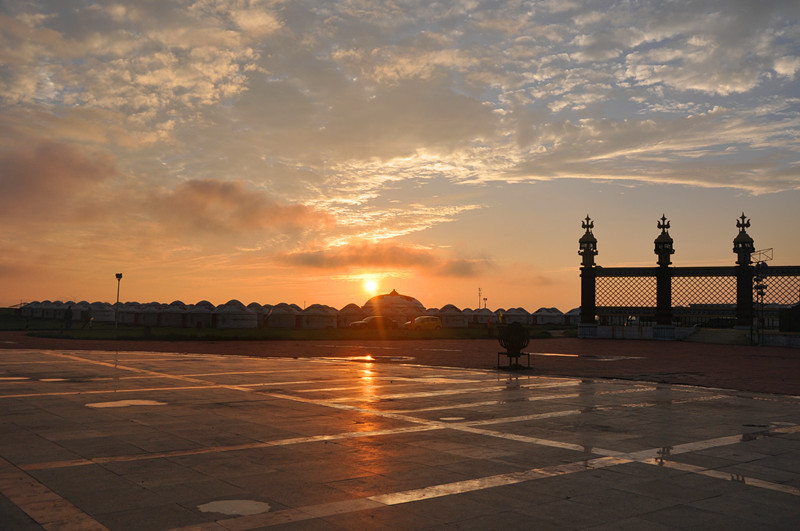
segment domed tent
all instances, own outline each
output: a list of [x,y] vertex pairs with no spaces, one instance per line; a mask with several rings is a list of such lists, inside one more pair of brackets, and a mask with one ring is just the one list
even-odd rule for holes
[[257,328],[257,317],[255,313],[238,300],[232,300],[227,303],[216,308],[213,314],[216,318],[216,328],[232,328],[236,329],[253,328]]
[[517,323],[524,325],[529,325],[531,322],[531,314],[522,308],[511,308],[506,311],[504,316],[506,324]]
[[41,317],[45,319],[55,319],[55,303],[49,300],[46,300],[41,302],[41,310],[42,312]]
[[41,301],[35,301],[29,304],[30,310],[30,316],[37,319],[43,317],[43,309],[44,303]]
[[31,306],[35,303],[26,303],[20,307],[20,317],[24,318],[28,318],[32,317],[33,310],[33,306]]
[[542,307],[532,314],[534,324],[564,324],[564,314],[556,308],[546,308]]
[[159,325],[159,318],[162,305],[156,302],[152,302],[141,305],[138,309],[137,316],[137,324],[148,327],[154,327]]
[[394,320],[400,325],[416,317],[427,313],[421,302],[410,296],[400,294],[395,290],[389,293],[375,296],[368,300],[362,308],[366,315],[381,315]]
[[90,305],[92,316],[96,322],[104,322],[113,323],[115,320],[115,312],[113,307],[109,303],[101,302],[94,302]]
[[89,302],[83,300],[75,304],[73,308],[73,319],[78,320],[87,325],[90,318],[90,309],[91,307]]
[[350,303],[338,311],[338,328],[347,328],[353,322],[363,320],[365,316],[364,312],[361,307],[353,303]]
[[479,325],[484,326],[488,324],[497,323],[495,315],[492,311],[487,308],[481,308],[474,311],[472,316],[473,322]]
[[570,310],[564,314],[564,324],[571,325],[576,325],[580,323],[580,318],[581,310],[579,306]]
[[125,302],[127,303],[121,304],[117,312],[117,322],[120,324],[132,325],[138,322],[137,318],[141,305],[135,302]]
[[300,313],[297,306],[285,303],[280,303],[272,307],[266,321],[266,326],[272,328],[296,328],[298,325],[298,317]]
[[69,306],[73,303],[71,301],[69,304],[59,300],[53,302],[53,317],[60,321],[64,321],[65,319],[67,308]]
[[213,305],[206,301],[201,301],[194,305],[188,305],[186,312],[186,327],[191,328],[207,328],[212,326],[212,312]]
[[176,300],[171,303],[167,306],[160,309],[160,326],[167,327],[184,327],[187,313],[187,307],[182,301]]
[[206,300],[201,300],[195,304],[195,306],[204,308],[209,310],[210,311],[216,310],[216,306],[212,303]]
[[439,310],[438,314],[442,322],[442,326],[445,328],[464,328],[468,326],[468,319],[459,308],[451,304],[447,304]]
[[269,314],[269,309],[256,302],[252,302],[246,306],[256,314],[257,322],[257,327],[261,329],[264,325],[265,317]]
[[337,328],[338,312],[335,308],[325,305],[319,304],[313,304],[301,312],[301,328],[312,329]]

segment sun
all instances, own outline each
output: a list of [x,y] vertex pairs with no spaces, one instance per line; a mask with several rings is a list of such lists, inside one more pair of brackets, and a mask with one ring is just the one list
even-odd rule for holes
[[378,286],[377,282],[374,280],[368,280],[364,282],[364,290],[371,294],[375,294],[377,292]]

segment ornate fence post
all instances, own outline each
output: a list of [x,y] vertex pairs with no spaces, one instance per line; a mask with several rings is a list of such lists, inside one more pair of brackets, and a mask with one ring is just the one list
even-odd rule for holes
[[657,285],[656,324],[670,326],[672,321],[671,278],[672,276],[670,256],[675,252],[673,246],[673,240],[669,234],[670,223],[663,213],[662,217],[656,226],[662,231],[654,241],[654,251],[658,258],[657,262],[659,266],[656,273],[656,279]]
[[753,323],[753,269],[751,255],[755,251],[754,240],[746,233],[746,229],[750,227],[750,221],[743,212],[736,225],[739,231],[733,242],[734,243],[733,252],[737,255],[736,270],[737,297],[736,312],[736,327],[751,327]]
[[597,253],[597,241],[592,232],[594,224],[588,215],[582,223],[585,232],[579,240],[579,254],[582,258],[581,273],[581,303],[579,337],[596,337],[596,283],[596,267],[593,259]]

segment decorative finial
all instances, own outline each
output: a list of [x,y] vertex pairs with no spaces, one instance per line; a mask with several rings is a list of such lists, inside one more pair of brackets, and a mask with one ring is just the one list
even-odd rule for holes
[[584,222],[582,222],[582,226],[586,231],[586,232],[591,234],[594,224],[588,214],[587,215]]
[[750,227],[750,221],[743,212],[736,225],[738,229],[739,227],[740,232],[745,232],[745,229]]
[[661,229],[663,233],[667,233],[666,232],[670,227],[670,223],[667,219],[663,213],[662,212],[662,217],[658,223],[657,228]]

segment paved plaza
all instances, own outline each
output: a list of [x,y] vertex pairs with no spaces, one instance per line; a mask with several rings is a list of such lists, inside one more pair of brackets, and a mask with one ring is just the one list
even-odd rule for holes
[[0,528],[14,530],[55,529],[167,530],[334,529],[796,529],[800,518],[800,397],[634,381],[541,376],[493,370],[421,366],[399,352],[367,351],[358,356],[326,355],[314,358],[266,358],[149,352],[0,349]]

